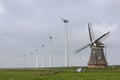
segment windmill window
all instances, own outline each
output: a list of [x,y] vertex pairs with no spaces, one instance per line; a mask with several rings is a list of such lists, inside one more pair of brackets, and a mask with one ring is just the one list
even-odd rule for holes
[[101,59],[100,55],[98,58],[99,59]]

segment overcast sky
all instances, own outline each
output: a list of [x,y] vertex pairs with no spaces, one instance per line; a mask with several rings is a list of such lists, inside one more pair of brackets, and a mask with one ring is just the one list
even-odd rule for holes
[[[104,49],[106,49],[107,59],[109,65],[119,65],[120,55],[119,43],[120,39],[119,35],[120,33],[120,4],[119,6],[120,1],[118,0],[0,0],[0,68],[13,67],[25,67],[25,54],[27,54],[27,67],[31,67],[35,66],[35,56],[37,53],[38,57],[38,66],[41,67],[41,57],[42,53],[44,53],[45,67],[49,67],[49,49],[50,45],[49,40],[49,28],[53,39],[52,49],[53,53],[53,65],[54,67],[59,66],[64,66],[64,24],[61,19],[61,17],[63,18],[67,18],[69,21],[68,26],[68,30],[69,60],[69,65],[72,66],[87,65],[90,53],[90,49],[89,47],[86,49],[80,52],[82,54],[74,54],[75,50],[85,45],[90,42],[88,34],[87,24],[88,22],[92,23],[93,31],[94,29],[95,38],[96,38],[105,33],[108,31],[111,31],[111,35],[102,42],[106,45],[108,46]],[[45,45],[44,50],[43,52],[43,50],[41,46],[43,44]],[[34,50],[38,49],[39,51],[37,52]],[[30,53],[32,52],[33,54]]]

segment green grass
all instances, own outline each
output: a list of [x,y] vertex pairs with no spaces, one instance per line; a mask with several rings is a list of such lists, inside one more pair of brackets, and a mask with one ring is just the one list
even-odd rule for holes
[[119,68],[116,68],[112,69],[114,68],[98,69],[90,69],[86,68],[85,71],[80,73],[76,72],[77,67],[72,67],[66,68],[62,67],[64,68],[53,68],[49,69],[51,68],[35,69],[0,69],[0,80],[120,80],[120,74],[119,70],[120,70]]

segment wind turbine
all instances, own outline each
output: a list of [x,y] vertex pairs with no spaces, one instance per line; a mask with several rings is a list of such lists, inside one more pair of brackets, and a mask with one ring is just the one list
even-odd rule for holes
[[38,67],[38,61],[37,52],[40,50],[36,49],[35,52],[36,50],[35,61],[35,65],[37,69]]
[[33,57],[33,52],[31,52],[31,63],[32,61],[31,67],[34,67],[34,63],[33,60],[34,62]]
[[70,22],[66,19],[61,18],[65,25],[64,28],[64,33],[65,45],[65,67],[67,67],[69,62],[68,61],[68,22]]
[[50,29],[49,31],[49,35],[50,45],[50,67],[52,67],[52,40],[53,38],[50,33]]
[[25,52],[24,56],[25,54],[25,67],[27,67],[27,54]]
[[88,28],[90,40],[91,43],[88,44],[83,47],[78,49],[75,53],[77,53],[86,48],[90,46],[91,50],[91,53],[90,58],[88,62],[88,67],[93,68],[103,68],[107,67],[107,61],[105,57],[104,51],[103,47],[104,49],[104,45],[100,40],[106,37],[108,37],[108,36],[110,33],[110,31],[104,34],[98,38],[96,39],[93,38],[92,30],[91,25],[92,24],[88,23]]
[[42,61],[42,67],[44,67],[44,49],[45,45],[43,43],[41,47],[43,48],[42,57],[41,55]]

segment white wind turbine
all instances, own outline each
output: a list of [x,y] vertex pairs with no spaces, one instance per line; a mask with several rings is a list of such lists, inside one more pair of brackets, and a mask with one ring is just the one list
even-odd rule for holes
[[65,24],[64,29],[64,35],[65,39],[64,37],[65,41],[65,67],[67,67],[69,62],[68,61],[68,23],[69,21],[65,19],[62,18],[62,20],[64,23]]
[[44,49],[45,45],[43,43],[42,46],[41,46],[43,50],[41,58],[42,60],[42,67],[44,67]]
[[49,62],[50,66],[51,68],[52,66],[52,40],[53,38],[50,33],[50,29],[49,31],[49,35],[50,47],[50,64]]
[[38,53],[36,53],[40,50],[36,49],[35,52],[36,50],[35,61],[35,67],[38,68],[38,56],[37,58],[38,54],[37,56]]

